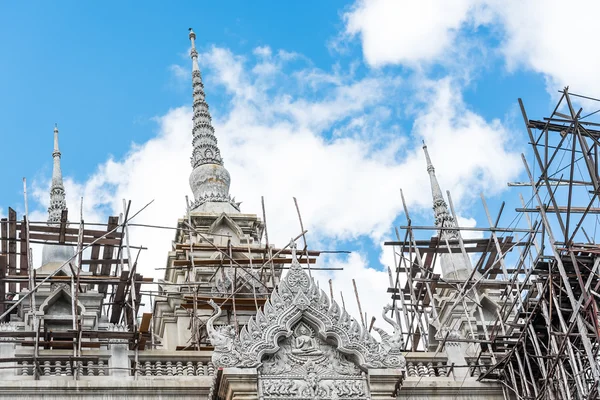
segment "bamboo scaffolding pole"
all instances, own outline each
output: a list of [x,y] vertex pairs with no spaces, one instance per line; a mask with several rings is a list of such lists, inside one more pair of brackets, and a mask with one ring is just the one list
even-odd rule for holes
[[[72,294],[72,307],[73,329],[80,333],[81,331],[81,324],[77,310],[77,306],[79,298],[80,289],[80,276],[82,264],[81,265],[82,255],[82,247],[84,226],[83,213],[83,196],[80,199],[80,213],[79,217],[80,221],[79,226],[77,253],[76,277],[71,276]],[[78,358],[81,354],[81,341],[78,334],[78,338],[73,338],[73,356]],[[79,370],[78,368],[74,370],[73,375],[74,380],[79,380]],[[38,343],[36,343],[36,347],[38,347]]]
[[[276,288],[275,277],[275,271],[274,266],[272,261],[273,257],[269,243],[267,223],[265,203],[264,202],[264,196],[261,196],[261,203],[263,219],[264,226],[265,240],[265,249],[269,256],[270,264],[271,276],[271,280],[272,288]],[[264,252],[263,257],[264,259],[265,254]],[[263,262],[263,265],[267,263]]]
[[[301,230],[302,231],[304,231],[304,227],[300,211],[296,197],[293,197],[293,199],[297,213]],[[306,241],[306,236],[305,234],[302,236],[304,244],[304,249],[303,249],[305,256],[307,260],[309,259],[308,248],[307,239]],[[310,263],[307,263],[307,267],[309,276],[310,277],[312,278],[312,274],[311,270]]]
[[[65,261],[62,265],[39,282],[35,287],[30,289],[30,291],[25,293],[8,309],[0,316],[0,321],[26,299],[30,296],[36,291],[45,283],[59,272],[74,259],[79,255],[76,252],[70,259]],[[120,223],[119,225],[110,231],[107,232],[100,237],[94,240],[93,242],[86,245],[81,249],[82,253],[85,250],[111,234],[121,227]],[[152,200],[134,214],[131,218],[132,220],[134,218],[151,204],[155,201]]]
[[[571,288],[569,279],[565,270],[561,257],[556,248],[551,226],[543,209],[543,203],[537,190],[535,190],[535,195],[541,209],[540,212],[551,246],[550,246],[554,254],[559,273],[563,282],[563,287],[567,295],[572,308],[575,312],[575,317],[571,323],[576,324],[578,329],[581,334],[581,341],[584,348],[590,364],[590,370],[596,382],[600,382],[600,375],[597,367],[597,363],[592,352],[591,343],[587,335],[587,328],[582,319],[581,314],[577,311],[583,302],[583,299],[578,301],[575,297]],[[522,155],[523,163],[532,184],[534,183],[533,178],[524,155]],[[556,357],[549,371],[550,376],[551,375],[557,363]],[[563,340],[564,344],[561,347],[565,346],[569,336],[565,336]]]
[[361,319],[362,325],[366,330],[367,326],[366,323],[366,319],[363,314],[358,291],[355,279],[352,279],[353,286],[356,300],[357,302],[358,309]]
[[[26,251],[28,255],[28,273],[29,287],[33,289],[35,285],[33,280],[34,272],[31,258],[32,258],[30,246],[29,231],[30,233],[29,224],[28,197],[27,192],[27,183],[26,178],[23,178],[23,191],[25,210],[25,215],[24,217],[26,229]],[[39,354],[39,349],[37,345],[39,338],[39,321],[36,310],[36,298],[35,293],[32,293],[30,300],[30,308],[33,314],[32,318],[33,326],[36,332],[34,355],[33,363],[34,365],[34,379],[39,379],[38,370],[38,361],[37,357]],[[5,285],[2,281],[1,285]],[[0,319],[1,320],[3,319],[4,315]]]

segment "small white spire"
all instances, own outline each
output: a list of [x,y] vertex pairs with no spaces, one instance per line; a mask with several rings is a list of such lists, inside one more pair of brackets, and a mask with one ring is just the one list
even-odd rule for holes
[[53,158],[53,165],[52,180],[50,192],[50,204],[48,210],[49,215],[48,219],[48,223],[55,223],[60,222],[61,215],[63,210],[67,209],[61,167],[61,153],[59,149],[58,136],[59,131],[55,123],[54,132],[54,149],[52,154]]
[[[436,226],[446,228],[456,228],[457,226],[455,219],[451,214],[445,201],[436,176],[434,167],[425,144],[423,141],[423,148],[427,162],[427,169],[430,179],[433,202],[433,207]],[[446,279],[467,279],[471,274],[472,269],[469,259],[462,254],[458,249],[456,253],[442,253],[440,256],[440,264],[442,272],[442,277]],[[461,237],[459,231],[455,229],[440,229],[439,233],[439,237],[442,241],[449,240],[457,240]],[[458,247],[458,244],[451,244],[450,247]],[[444,242],[439,246],[445,246]]]
[[55,122],[54,133],[54,151],[53,155],[54,157],[54,153],[58,153],[58,157],[60,157],[61,153],[60,155],[58,140],[58,135],[59,131],[58,130],[57,125]]
[[[61,219],[62,211],[67,209],[60,161],[61,159],[61,153],[59,149],[58,135],[59,131],[55,123],[54,131],[53,164],[52,180],[50,191],[50,204],[48,208],[48,225],[57,225]],[[40,273],[51,273],[72,257],[74,252],[72,247],[65,245],[52,245],[44,244],[42,251],[42,261],[41,268],[37,270]]]
[[[431,161],[425,142],[423,140],[423,151],[424,151],[427,163],[427,170],[429,174],[432,194],[433,202],[433,207],[436,226],[448,228],[457,226],[454,219],[450,213],[446,202],[445,201],[435,173],[435,169]],[[451,230],[440,230],[440,237],[445,237],[449,239],[456,239],[458,234],[457,231]]]

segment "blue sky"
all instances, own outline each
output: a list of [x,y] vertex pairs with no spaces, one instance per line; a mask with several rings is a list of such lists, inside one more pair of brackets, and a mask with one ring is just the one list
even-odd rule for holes
[[[42,2],[2,4],[0,33],[4,36],[0,49],[6,56],[0,65],[2,106],[8,141],[5,145],[18,148],[25,137],[32,144],[49,137],[54,122],[58,122],[64,137],[65,168],[79,179],[84,179],[109,153],[119,158],[127,151],[131,142],[147,140],[156,131],[150,119],[171,108],[189,103],[189,91],[175,90],[171,84],[169,65],[181,62],[181,54],[187,50],[186,30],[190,25],[195,27],[202,46],[220,45],[242,53],[264,44],[306,53],[325,66],[332,62],[324,42],[335,33],[335,26],[325,21],[335,21],[338,11],[335,6],[316,13],[310,11],[320,2],[303,2],[294,8],[291,3],[282,10],[270,2],[235,2],[225,8],[210,2],[182,4],[175,8],[163,2],[145,2],[143,7],[129,3],[118,2],[97,4],[74,1],[57,3]],[[38,163],[25,163],[24,168],[15,169],[9,180],[18,180],[21,175],[32,176],[42,165]],[[47,146],[29,146],[31,160],[47,158]],[[284,15],[294,15],[293,19],[280,17]],[[13,204],[18,198],[7,199]]]
[[[586,22],[565,35],[554,31],[551,25],[573,11],[532,1],[521,9],[518,2],[462,0],[450,6],[443,1],[415,2],[376,0],[372,1],[316,1],[144,2],[142,6],[129,2],[0,2],[0,107],[3,156],[0,165],[3,172],[0,211],[12,206],[23,211],[22,177],[27,177],[32,190],[30,199],[35,216],[43,219],[51,169],[52,128],[58,122],[70,210],[75,210],[82,195],[86,220],[104,219],[108,213],[120,212],[121,198],[132,199],[137,209],[153,198],[158,200],[145,218],[172,226],[183,213],[184,196],[191,194],[186,182],[189,174],[191,95],[188,26],[195,29],[207,95],[227,167],[232,175],[232,194],[243,200],[243,211],[260,213],[260,196],[265,195],[274,237],[283,243],[299,232],[291,196],[297,196],[315,246],[353,250],[353,257],[325,260],[328,265],[347,267],[347,276],[335,276],[344,289],[350,276],[365,277],[365,291],[383,287],[387,275],[374,273],[392,260],[380,251],[380,242],[393,237],[392,226],[404,223],[398,192],[403,188],[416,224],[432,225],[427,176],[419,144],[427,139],[443,188],[451,190],[463,223],[487,225],[478,195],[485,191],[494,215],[502,198],[515,208],[516,191],[506,192],[506,180],[524,180],[519,154],[529,150],[516,100],[522,96],[531,117],[540,118],[548,114],[559,89],[568,83],[579,92],[597,91],[596,58],[585,69],[562,61],[561,43],[585,47],[577,38],[588,35]],[[168,248],[169,235],[152,238],[139,231],[139,241],[157,244],[149,265]],[[523,22],[525,13],[536,20]],[[508,207],[506,223],[513,218]]]

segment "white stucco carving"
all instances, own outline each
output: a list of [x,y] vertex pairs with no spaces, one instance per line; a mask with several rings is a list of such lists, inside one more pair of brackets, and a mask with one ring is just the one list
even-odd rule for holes
[[364,372],[345,356],[338,351],[330,344],[318,338],[311,327],[301,320],[294,328],[292,336],[282,339],[279,344],[279,351],[264,358],[262,364],[258,369],[259,379],[259,396],[265,400],[286,398],[335,399],[345,398],[354,399],[369,399],[368,386]]
[[406,363],[400,349],[389,344],[383,345],[376,341],[365,329],[334,301],[330,301],[324,291],[320,290],[314,281],[302,268],[297,259],[295,243],[292,243],[292,262],[290,270],[277,289],[273,291],[269,299],[237,336],[230,331],[225,332],[214,327],[213,322],[220,316],[221,308],[213,302],[210,303],[217,312],[208,321],[207,328],[211,342],[215,347],[213,362],[218,367],[256,367],[260,365],[264,356],[275,353],[280,349],[279,340],[294,335],[302,342],[298,350],[307,352],[316,346],[307,339],[307,335],[299,335],[294,330],[299,322],[303,321],[314,330],[314,335],[323,341],[327,340],[337,344],[337,350],[341,353],[352,357],[362,369],[387,367],[403,368]]

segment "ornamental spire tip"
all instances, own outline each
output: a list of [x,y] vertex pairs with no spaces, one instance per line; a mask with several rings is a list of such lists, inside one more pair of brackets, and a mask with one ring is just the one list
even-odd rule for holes
[[58,136],[59,131],[55,123],[54,132],[54,149],[52,154],[53,158],[53,163],[52,180],[50,192],[50,205],[48,209],[49,216],[48,219],[48,223],[54,223],[59,222],[63,210],[67,209],[65,197],[65,191],[63,181],[60,161],[61,159],[61,153],[59,149]]
[[213,127],[208,105],[206,101],[203,82],[198,62],[198,54],[195,44],[196,35],[190,27],[189,34],[191,45],[190,56],[192,60],[193,117],[192,139],[193,149],[191,160],[193,170],[190,176],[190,185],[195,197],[194,208],[205,203],[227,203],[232,206],[228,208],[239,213],[239,207],[229,195],[230,176],[224,166]]
[[[441,227],[452,227],[456,226],[453,216],[450,213],[447,204],[444,199],[442,192],[435,173],[435,169],[433,165],[426,145],[424,143],[423,148],[427,163],[427,170],[429,174],[433,201],[433,206],[435,222],[436,226]],[[457,234],[457,232],[453,230],[442,230],[439,236],[447,236],[450,238],[454,238]]]

